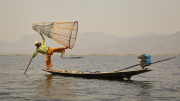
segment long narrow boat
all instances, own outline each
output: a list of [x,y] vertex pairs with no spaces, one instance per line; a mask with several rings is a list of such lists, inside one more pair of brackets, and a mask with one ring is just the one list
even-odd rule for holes
[[[55,70],[51,69],[49,70],[41,69],[47,72],[49,72],[53,74],[61,75],[66,76],[77,77],[90,78],[105,79],[121,79],[126,78],[130,80],[131,77],[136,75],[148,72],[155,70],[156,69],[143,69],[128,71],[121,71],[127,69],[140,65],[141,64],[138,64],[128,67],[125,68],[117,71],[109,72],[102,72],[98,71],[94,72],[88,71],[89,72],[83,71],[78,71],[62,70]],[[151,63],[152,64],[158,63],[164,61],[176,58],[177,57],[173,57],[171,58],[170,58],[158,61]]]
[[44,71],[49,72],[53,74],[66,76],[77,77],[90,78],[105,79],[121,79],[126,78],[130,80],[131,77],[136,75],[148,72],[155,70],[156,69],[142,69],[130,71],[121,71],[105,72],[98,72],[100,71],[92,72],[78,71],[62,70],[55,70],[51,69],[49,70],[41,69]]

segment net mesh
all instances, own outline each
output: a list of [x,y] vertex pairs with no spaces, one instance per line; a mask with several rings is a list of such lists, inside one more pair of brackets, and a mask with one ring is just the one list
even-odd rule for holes
[[64,46],[68,46],[68,48],[72,49],[74,47],[77,35],[78,29],[78,22],[76,21],[74,22],[47,22],[37,23],[33,24],[32,28],[37,32],[41,33],[53,40],[60,44]]

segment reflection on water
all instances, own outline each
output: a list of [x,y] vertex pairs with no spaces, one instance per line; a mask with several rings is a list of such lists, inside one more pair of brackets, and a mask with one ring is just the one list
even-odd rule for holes
[[[150,90],[153,84],[151,82],[147,81],[126,80],[112,80],[92,79],[77,78],[71,77],[66,77],[58,75],[44,75],[44,79],[43,77],[32,81],[35,86],[36,93],[35,94],[35,98],[42,99],[47,99],[45,100],[52,99],[56,99],[71,100],[76,99],[76,96],[83,96],[82,99],[87,97],[92,98],[96,98],[99,93],[103,94],[101,95],[107,97],[103,97],[104,100],[111,96],[111,97],[117,95],[118,93],[120,97],[121,95],[123,99],[124,96],[129,96],[129,98],[133,98],[135,94],[137,98],[141,99],[145,99],[150,96],[149,88]],[[79,82],[78,80],[82,81],[84,82]],[[79,91],[80,89],[80,93]]]
[[34,84],[36,85],[36,97],[42,96],[42,99],[64,99],[68,100],[76,97],[75,96],[73,93],[74,89],[70,87],[73,85],[76,85],[75,81],[66,79],[67,78],[61,78],[60,76],[46,75],[45,74],[45,79],[43,78],[37,79],[39,80],[34,80],[33,83]]
[[126,86],[125,89],[126,87],[126,92],[128,88],[129,91],[127,93],[131,92],[132,94],[136,93],[136,96],[138,96],[142,99],[146,98],[147,97],[151,96],[149,90],[153,87],[153,83],[149,81],[144,81],[130,80],[122,80],[119,82],[124,82]]
[[147,81],[132,81],[132,84],[134,84],[138,86],[140,90],[137,94],[137,96],[143,97],[147,97],[150,96],[150,92],[149,91],[151,88],[153,84],[151,82]]

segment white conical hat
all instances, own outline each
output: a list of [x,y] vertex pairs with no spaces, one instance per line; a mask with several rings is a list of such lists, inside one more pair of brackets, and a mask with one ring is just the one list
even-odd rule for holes
[[35,45],[40,42],[36,41],[35,40]]

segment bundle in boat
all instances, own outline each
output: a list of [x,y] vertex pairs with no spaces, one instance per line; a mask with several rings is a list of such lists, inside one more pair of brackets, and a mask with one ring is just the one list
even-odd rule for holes
[[77,35],[78,29],[78,22],[76,21],[74,22],[45,22],[32,24],[34,25],[32,27],[36,32],[41,33],[53,40],[60,44],[64,46],[68,46],[68,48],[72,49],[74,47]]

